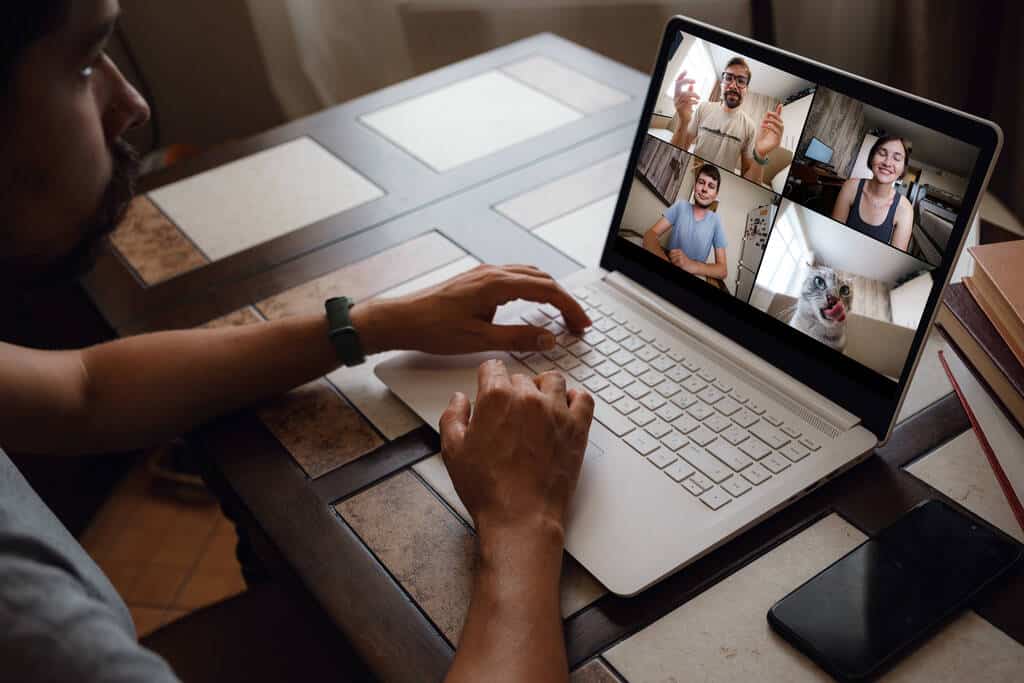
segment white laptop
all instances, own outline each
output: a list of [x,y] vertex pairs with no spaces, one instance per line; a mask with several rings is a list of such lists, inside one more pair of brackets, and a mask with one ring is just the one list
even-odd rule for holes
[[[449,357],[404,353],[377,367],[377,375],[428,424],[436,425],[453,391],[476,394],[476,368],[486,357],[503,357],[512,372],[532,374],[556,368],[596,398],[595,420],[567,531],[566,549],[614,594],[634,595],[871,455],[892,429],[934,315],[999,150],[1002,135],[996,125],[679,16],[666,29],[611,226],[593,225],[608,234],[599,269],[580,271],[562,282],[584,305],[595,324],[581,339],[566,332],[556,308],[520,301],[499,310],[499,319],[546,326],[558,335],[558,349],[544,354],[483,354]],[[677,131],[675,79],[685,70],[697,101],[689,130]],[[782,135],[759,138],[762,120],[781,104]],[[953,228],[947,234],[922,228],[921,212],[940,213]]]

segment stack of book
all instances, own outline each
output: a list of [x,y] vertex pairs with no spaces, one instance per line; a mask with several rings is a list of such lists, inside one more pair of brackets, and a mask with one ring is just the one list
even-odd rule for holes
[[976,263],[973,276],[964,277],[963,284],[952,284],[946,290],[937,320],[953,348],[1020,431],[1024,434],[1024,239],[976,246],[969,249]]

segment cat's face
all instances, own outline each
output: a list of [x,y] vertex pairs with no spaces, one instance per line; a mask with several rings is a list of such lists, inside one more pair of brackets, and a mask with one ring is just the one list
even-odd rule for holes
[[849,283],[841,279],[833,269],[823,266],[810,267],[801,292],[801,305],[806,309],[810,309],[820,322],[827,327],[835,327],[844,323],[852,303],[853,291]]

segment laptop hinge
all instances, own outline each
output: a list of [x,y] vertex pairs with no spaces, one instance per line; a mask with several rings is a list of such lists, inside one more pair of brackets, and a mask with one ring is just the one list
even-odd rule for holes
[[618,272],[611,272],[602,280],[607,284],[677,327],[684,333],[696,339],[704,353],[720,364],[733,367],[737,374],[758,380],[764,385],[759,388],[784,405],[794,404],[800,408],[797,412],[810,413],[834,428],[837,433],[847,431],[861,422],[859,418],[821,394],[793,378],[722,334],[715,331],[692,316]]

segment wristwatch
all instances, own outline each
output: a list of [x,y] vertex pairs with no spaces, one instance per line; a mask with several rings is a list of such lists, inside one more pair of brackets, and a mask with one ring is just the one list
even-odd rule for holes
[[763,158],[759,157],[757,151],[756,153],[756,148],[752,150],[752,157],[755,162],[761,166],[765,166],[769,164],[769,160],[767,157]]
[[355,366],[361,364],[365,361],[365,357],[357,330],[352,326],[349,313],[349,309],[354,305],[354,301],[347,297],[336,297],[326,300],[325,305],[328,322],[328,338],[334,347],[340,361],[347,366]]

